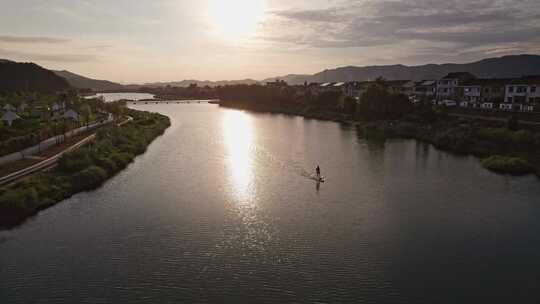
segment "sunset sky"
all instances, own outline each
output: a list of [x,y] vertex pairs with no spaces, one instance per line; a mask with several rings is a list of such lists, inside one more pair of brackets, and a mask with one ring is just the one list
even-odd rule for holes
[[536,0],[419,0],[359,0],[144,0],[92,0],[0,0],[0,57],[18,61],[31,61],[52,69],[65,69],[90,77],[130,83],[191,79],[214,80],[253,78],[258,79],[292,73],[314,73],[324,69],[347,65],[412,64],[455,62],[467,62],[488,57],[522,53],[540,54],[540,1]]

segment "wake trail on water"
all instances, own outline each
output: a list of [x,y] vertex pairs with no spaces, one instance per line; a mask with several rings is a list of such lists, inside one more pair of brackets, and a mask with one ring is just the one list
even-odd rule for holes
[[279,166],[282,170],[292,172],[301,177],[308,179],[313,179],[315,176],[315,174],[306,170],[303,164],[299,162],[292,159],[282,159],[262,148],[257,146],[251,146],[250,149],[256,160],[265,163],[270,163]]

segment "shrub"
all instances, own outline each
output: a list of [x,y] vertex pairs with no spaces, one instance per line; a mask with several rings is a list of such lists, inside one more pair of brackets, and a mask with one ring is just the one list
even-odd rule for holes
[[34,207],[38,205],[39,201],[38,193],[34,187],[30,187],[23,189],[10,189],[6,191],[0,195],[0,205],[9,209],[17,209],[30,210]]
[[83,148],[72,152],[68,153],[61,158],[59,162],[59,169],[66,173],[72,173],[77,172],[89,167],[94,164],[90,156],[89,149]]
[[98,166],[104,169],[110,174],[111,174],[115,173],[118,169],[118,167],[115,161],[112,159],[108,157],[100,156],[102,157],[98,157],[95,162]]
[[106,170],[96,166],[92,166],[80,172],[76,173],[73,177],[72,183],[73,187],[76,191],[80,191],[92,189],[102,184],[106,180],[108,176]]
[[477,132],[477,136],[481,139],[489,141],[494,142],[500,145],[506,145],[513,142],[513,132],[509,130],[502,128],[480,128]]
[[115,162],[118,167],[118,168],[122,169],[126,167],[132,160],[135,157],[131,154],[125,153],[116,153],[111,155],[111,160]]
[[154,118],[147,118],[149,119],[145,119],[138,122],[138,124],[145,126],[147,126],[154,125],[156,122]]
[[535,139],[533,135],[530,131],[525,130],[521,130],[516,132],[513,134],[513,142],[514,144],[519,146],[522,148],[526,148],[533,147],[535,144]]
[[521,158],[517,157],[509,157],[496,155],[482,160],[482,166],[487,169],[495,172],[500,173],[515,175],[523,175],[528,174],[536,172],[535,171],[534,167],[525,160]]
[[29,209],[26,207],[28,207],[26,203],[25,193],[20,189],[10,189],[1,194],[0,197],[0,204],[2,208],[11,209],[24,209],[22,210]]

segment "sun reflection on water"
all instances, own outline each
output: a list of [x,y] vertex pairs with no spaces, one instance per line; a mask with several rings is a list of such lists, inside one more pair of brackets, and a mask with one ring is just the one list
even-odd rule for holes
[[254,137],[252,123],[250,116],[243,112],[237,111],[230,111],[224,114],[223,123],[223,133],[232,184],[235,197],[242,203],[247,203],[252,198],[253,164],[252,148]]
[[235,224],[233,229],[225,231],[223,241],[217,246],[221,249],[225,248],[235,250],[245,255],[255,255],[259,259],[263,259],[267,262],[272,262],[277,258],[273,255],[268,253],[268,249],[275,240],[275,236],[273,228],[264,214],[264,210],[257,200],[257,195],[255,185],[255,174],[257,170],[257,147],[255,146],[256,134],[253,122],[253,117],[244,112],[231,110],[224,113],[223,120],[223,134],[227,164],[230,174],[230,191],[232,200],[231,209],[236,215],[232,219]]

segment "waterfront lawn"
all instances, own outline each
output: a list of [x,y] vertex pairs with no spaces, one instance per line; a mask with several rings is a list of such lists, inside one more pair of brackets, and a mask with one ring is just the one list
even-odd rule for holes
[[94,189],[124,168],[138,155],[144,153],[149,144],[166,130],[171,125],[168,117],[155,113],[151,113],[133,110],[125,110],[134,120],[120,127],[109,127],[98,131],[95,142],[66,155],[61,159],[58,165],[54,170],[29,177],[18,183],[0,189],[0,224],[5,226],[17,224],[25,218],[34,214],[38,211],[69,197],[79,192]]

